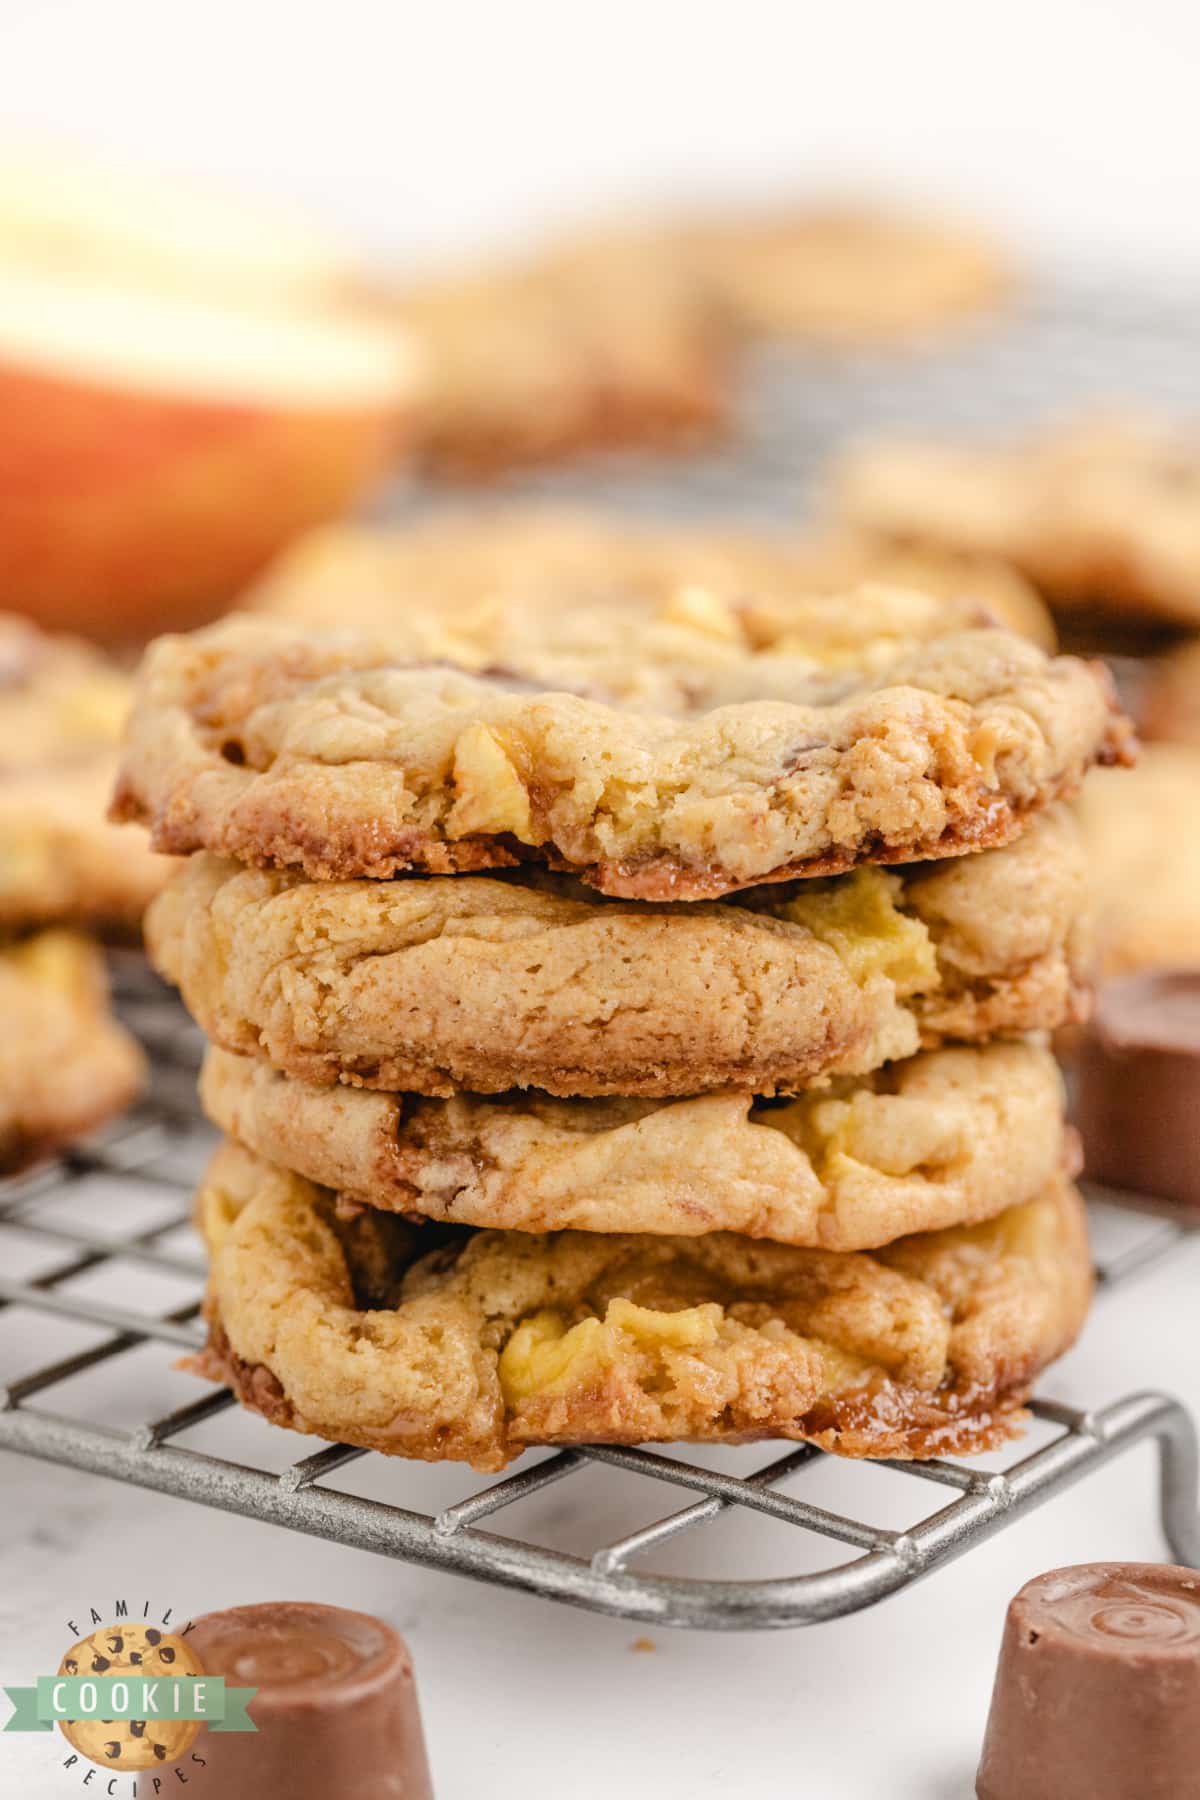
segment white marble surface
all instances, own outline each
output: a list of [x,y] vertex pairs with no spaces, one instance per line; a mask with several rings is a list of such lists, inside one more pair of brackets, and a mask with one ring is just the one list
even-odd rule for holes
[[[120,1594],[187,1613],[266,1598],[315,1598],[379,1612],[402,1630],[413,1648],[440,1800],[520,1800],[565,1788],[587,1800],[756,1795],[765,1789],[817,1800],[968,1800],[1005,1601],[1021,1582],[1046,1567],[1089,1558],[1161,1558],[1154,1461],[1149,1447],[1137,1450],[913,1590],[857,1617],[798,1632],[717,1637],[653,1630],[653,1651],[635,1650],[640,1628],[398,1563],[11,1455],[0,1457],[0,1683],[28,1680],[67,1647],[67,1620]],[[1200,1351],[1193,1326],[1200,1240],[1100,1302],[1083,1343],[1044,1383],[1045,1392],[1075,1403],[1100,1403],[1137,1387],[1170,1387],[1200,1408]],[[643,1483],[605,1470],[548,1490],[507,1527],[576,1550],[617,1535],[649,1516]],[[129,1425],[195,1396],[195,1381],[169,1370],[169,1353],[151,1347],[55,1392],[54,1404]],[[785,1573],[808,1565],[797,1538],[777,1525],[751,1520],[705,1527],[657,1559],[674,1572]],[[806,1492],[823,1505],[862,1505],[866,1480],[871,1518],[895,1527],[930,1509],[929,1490],[898,1473],[865,1473],[825,1460]],[[470,1472],[367,1460],[335,1478],[351,1488],[430,1510],[472,1491]],[[80,1791],[42,1739],[0,1736],[0,1794],[38,1800]],[[314,1446],[242,1416],[224,1416],[195,1435],[196,1445],[278,1467]],[[64,1335],[62,1327],[0,1312],[0,1377],[28,1368]],[[141,1223],[156,1203],[94,1182],[72,1204],[73,1216]],[[139,1285],[138,1304],[175,1303],[181,1287]],[[96,1290],[116,1299],[128,1277],[103,1277]],[[1118,1234],[1145,1229],[1117,1221]]]

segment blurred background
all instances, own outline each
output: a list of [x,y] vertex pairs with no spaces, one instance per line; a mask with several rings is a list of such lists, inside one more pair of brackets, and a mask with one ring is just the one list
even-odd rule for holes
[[0,122],[300,204],[371,252],[400,262],[506,240],[578,211],[725,193],[839,187],[938,202],[976,214],[1043,254],[1174,275],[1200,266],[1195,174],[1200,152],[1195,86],[1200,62],[1200,11],[1182,0],[1015,0],[1003,7],[968,7],[951,0],[845,0],[837,6],[766,0],[709,8],[674,0],[611,0],[605,5],[512,0],[501,8],[450,0],[434,5],[345,0],[334,9],[266,0],[160,5],[151,0],[7,0],[0,12]]

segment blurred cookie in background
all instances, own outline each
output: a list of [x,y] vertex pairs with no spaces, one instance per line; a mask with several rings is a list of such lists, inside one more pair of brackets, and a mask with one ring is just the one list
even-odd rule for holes
[[0,153],[0,587],[6,605],[43,623],[107,640],[136,639],[212,617],[300,530],[344,512],[392,462],[403,436],[416,378],[416,352],[391,319],[376,318],[362,282],[294,228],[153,177],[93,172],[87,163]]
[[923,594],[937,600],[971,609],[978,622],[1001,624],[1050,651],[1058,646],[1053,616],[1030,583],[1010,565],[994,558],[962,554],[936,547],[881,544],[862,534],[832,530],[820,534],[779,541],[779,573],[743,602],[743,615],[760,638],[786,637],[791,629],[789,589],[799,596],[845,593],[867,582]]
[[1200,967],[1200,841],[1190,826],[1200,807],[1200,746],[1152,743],[1145,746],[1136,767],[1119,771],[1097,770],[1076,802],[1092,867],[1097,911],[1097,947],[1100,974],[1110,976],[1141,968]]
[[334,526],[308,534],[277,562],[243,600],[252,609],[318,625],[411,626],[428,619],[456,633],[473,635],[495,657],[518,665],[527,639],[548,647],[581,631],[581,615],[609,616],[618,629],[646,626],[656,611],[754,651],[854,639],[857,623],[845,606],[844,594],[866,582],[921,594],[944,626],[1001,622],[1049,650],[1055,643],[1053,621],[1030,584],[1006,564],[934,550],[898,548],[845,534],[810,536],[728,521],[633,521],[599,510],[563,507],[524,507],[452,513],[400,527]]
[[[479,672],[498,671],[560,689],[683,714],[754,698],[787,699],[817,675],[836,684],[851,663],[888,657],[943,633],[999,622],[1026,629],[1038,646],[1053,647],[1053,628],[1037,597],[1005,569],[970,571],[946,558],[871,554],[851,544],[814,543],[739,527],[627,526],[602,514],[548,511],[449,518],[405,529],[335,528],[304,540],[245,600],[254,611],[312,627],[360,628],[382,636],[405,660],[452,662]],[[887,580],[893,566],[901,587]]]
[[652,243],[614,238],[563,245],[512,264],[448,274],[416,283],[396,296],[395,316],[420,347],[425,371],[414,422],[418,463],[429,474],[460,479],[477,479],[584,450],[609,447],[688,445],[726,429],[731,406],[726,343],[713,307],[671,256]]
[[994,308],[1008,296],[1016,279],[1003,250],[978,232],[955,224],[854,204],[795,203],[777,210],[733,212],[697,219],[678,230],[677,248],[697,280],[707,287],[739,332],[748,337],[788,337],[833,347],[892,343],[919,338]]
[[768,214],[752,211],[640,222],[559,236],[521,256],[416,282],[396,295],[396,315],[423,348],[428,374],[417,417],[418,461],[429,474],[471,479],[592,449],[622,446],[691,447],[729,429],[733,421],[732,356],[739,347],[760,337],[788,337],[826,348],[917,339],[995,306],[1011,287],[1012,274],[1000,250],[969,230],[868,209],[813,204]]
[[106,810],[116,771],[118,746],[129,704],[130,684],[124,672],[97,650],[76,639],[44,633],[25,620],[0,613],[0,933],[8,934],[50,924],[82,926],[118,940],[137,937],[144,909],[171,872],[172,860],[148,852],[139,833],[107,823]]
[[1002,444],[958,444],[883,439],[848,453],[835,475],[835,497],[842,517],[861,530],[889,541],[988,555],[1010,562],[1032,582],[1054,609],[1088,619],[1141,628],[1200,624],[1200,442],[1162,421],[1120,416],[1079,420]]
[[9,1173],[63,1146],[125,1109],[135,1099],[144,1075],[144,1059],[134,1040],[109,1013],[107,981],[102,953],[84,937],[64,930],[49,930],[0,948],[0,1007],[6,1027],[0,1042],[0,1172]]

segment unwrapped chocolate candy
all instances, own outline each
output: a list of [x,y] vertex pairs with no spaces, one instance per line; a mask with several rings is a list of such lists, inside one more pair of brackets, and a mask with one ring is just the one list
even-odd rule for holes
[[223,1675],[231,1685],[256,1687],[257,1693],[248,1706],[255,1733],[204,1733],[197,1747],[208,1765],[205,1790],[229,1800],[375,1800],[433,1800],[411,1660],[403,1640],[385,1623],[369,1615],[320,1604],[282,1602],[244,1606],[205,1615],[196,1620],[187,1638],[208,1674]]
[[1085,1175],[1110,1186],[1200,1209],[1200,969],[1145,970],[1109,981],[1098,994],[1095,1013],[1079,1053],[1074,1118],[1083,1139]]
[[1108,1563],[1061,1568],[1038,1576],[1018,1592],[1009,1607],[976,1789],[978,1800],[1195,1800],[1200,1794],[1200,1572],[1171,1565]]

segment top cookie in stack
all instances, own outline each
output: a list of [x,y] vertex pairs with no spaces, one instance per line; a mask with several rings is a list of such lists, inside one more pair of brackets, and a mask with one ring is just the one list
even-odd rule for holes
[[204,1182],[200,1213],[211,1250],[210,1345],[198,1364],[280,1423],[393,1452],[499,1467],[527,1444],[790,1436],[850,1454],[919,1455],[986,1447],[1009,1431],[1033,1377],[1078,1331],[1091,1285],[1080,1205],[1069,1180],[1059,1077],[1046,1051],[1023,1035],[1070,1017],[1079,993],[1081,866],[1073,824],[1060,806],[1094,762],[1123,760],[1129,741],[1103,672],[995,629],[968,629],[918,596],[901,631],[846,633],[846,621],[878,617],[871,591],[817,611],[783,656],[730,642],[700,683],[649,628],[590,670],[577,657],[578,692],[528,672],[447,666],[425,625],[367,636],[244,618],[152,648],[143,671],[116,799],[117,816],[147,821],[157,847],[193,857],[150,914],[149,945],[214,1041],[202,1092],[229,1139]]
[[[840,653],[833,666],[788,667],[788,697],[666,710],[544,689],[520,675],[406,664],[386,637],[304,631],[237,617],[203,633],[160,640],[146,658],[112,816],[148,822],[155,848],[179,854],[205,848],[252,864],[299,868],[314,879],[475,870],[535,861],[570,872],[607,895],[678,900],[717,896],[758,883],[963,853],[1011,842],[1035,813],[1076,789],[1092,762],[1121,760],[1128,733],[1103,672],[1071,657],[1052,658],[1003,630],[969,630]],[[755,682],[753,658],[743,658],[745,681]]]

